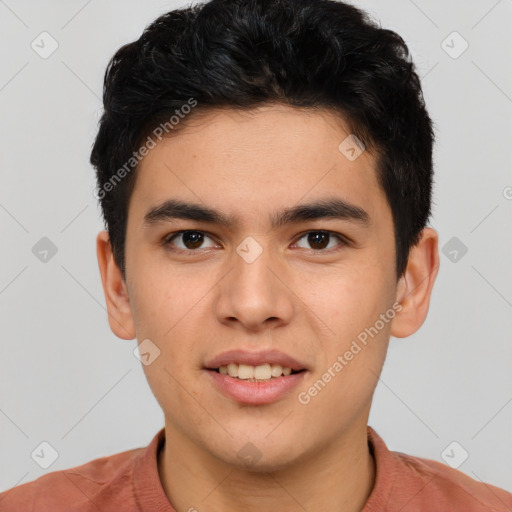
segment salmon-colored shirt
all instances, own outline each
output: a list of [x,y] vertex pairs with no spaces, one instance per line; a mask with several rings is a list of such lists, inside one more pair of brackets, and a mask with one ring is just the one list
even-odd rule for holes
[[[165,438],[165,431],[163,427],[147,446],[96,459],[77,467],[48,473],[34,480],[10,489],[0,494],[0,512],[175,512],[164,491],[160,481],[157,465],[157,455]],[[384,442],[371,427],[367,427],[369,446],[376,463],[376,478],[374,486],[362,512],[503,512],[512,510],[512,494],[502,489],[473,479],[461,472],[439,462],[388,450]],[[202,510],[200,504],[190,506]]]

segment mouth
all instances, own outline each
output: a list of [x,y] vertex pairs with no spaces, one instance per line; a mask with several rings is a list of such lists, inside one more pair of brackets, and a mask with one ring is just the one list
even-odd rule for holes
[[276,364],[263,364],[256,366],[231,363],[215,368],[204,368],[206,374],[210,377],[213,388],[229,399],[242,404],[257,406],[273,403],[283,399],[289,399],[291,392],[304,381],[305,375],[309,372],[305,369],[293,369]]
[[270,404],[289,397],[293,389],[303,382],[310,370],[305,364],[286,353],[276,349],[262,349],[257,352],[241,349],[235,349],[224,352],[205,362],[204,369],[214,389],[224,396],[239,403],[254,405]]

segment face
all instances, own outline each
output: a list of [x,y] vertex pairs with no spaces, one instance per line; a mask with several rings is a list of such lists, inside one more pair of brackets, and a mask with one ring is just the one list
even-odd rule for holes
[[[393,324],[399,322],[398,290],[395,272],[395,244],[391,211],[377,181],[373,157],[365,150],[354,160],[354,151],[338,149],[351,131],[338,115],[327,111],[308,111],[282,106],[268,106],[245,112],[223,110],[203,116],[153,148],[139,165],[137,180],[129,206],[126,242],[126,282],[119,285],[126,291],[126,307],[108,307],[119,320],[112,328],[121,337],[145,340],[149,364],[142,365],[151,388],[165,415],[166,429],[209,456],[232,465],[242,465],[243,447],[250,441],[261,469],[284,467],[336,443],[341,435],[366,426],[372,395],[383,364]],[[207,368],[224,366],[228,362],[251,362],[256,366],[278,362],[297,369],[292,374],[260,383],[234,378]],[[197,209],[158,208],[170,200],[197,205]],[[232,349],[247,353],[229,356],[221,361],[217,358]]]

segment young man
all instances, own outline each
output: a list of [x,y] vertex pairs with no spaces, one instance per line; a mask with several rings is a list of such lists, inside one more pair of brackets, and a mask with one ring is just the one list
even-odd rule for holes
[[440,463],[391,451],[367,423],[372,399],[391,336],[406,337],[417,331],[425,320],[439,264],[437,233],[427,225],[431,206],[433,129],[406,45],[396,33],[378,27],[354,6],[327,0],[216,0],[164,14],[146,29],[139,40],[118,50],[105,74],[104,112],[91,156],[107,230],[97,234],[97,253],[111,329],[121,339],[137,339],[147,380],[165,415],[165,424],[148,446],[94,460],[69,470],[55,471],[0,495],[1,511],[258,511],[263,510],[340,512],[503,511],[512,508],[512,495]]

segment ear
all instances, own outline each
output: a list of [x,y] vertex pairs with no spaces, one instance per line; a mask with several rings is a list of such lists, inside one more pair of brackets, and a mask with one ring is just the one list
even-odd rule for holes
[[121,339],[130,340],[135,338],[135,328],[127,288],[121,272],[114,259],[112,248],[108,234],[105,230],[99,232],[96,239],[97,245],[97,257],[107,308],[109,325],[113,333]]
[[429,307],[432,289],[439,269],[438,236],[437,232],[431,228],[424,228],[421,233],[420,240],[410,251],[405,272],[400,278],[397,287],[397,302],[402,305],[402,309],[398,311],[391,325],[391,336],[401,338],[409,336],[418,330],[425,321]]

